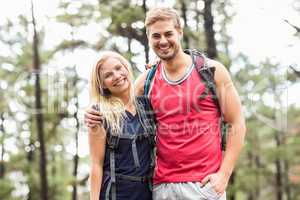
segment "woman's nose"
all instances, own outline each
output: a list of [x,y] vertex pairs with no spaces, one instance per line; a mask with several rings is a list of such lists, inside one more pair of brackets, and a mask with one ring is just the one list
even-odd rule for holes
[[120,72],[115,72],[113,77],[114,77],[115,80],[119,79],[122,75]]

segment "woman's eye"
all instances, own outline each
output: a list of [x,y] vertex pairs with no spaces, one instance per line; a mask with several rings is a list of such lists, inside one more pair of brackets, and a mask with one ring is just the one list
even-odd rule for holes
[[113,75],[110,73],[109,74],[105,74],[104,78],[109,78]]
[[122,67],[121,66],[117,66],[116,69],[116,70],[120,71],[118,70],[121,70]]

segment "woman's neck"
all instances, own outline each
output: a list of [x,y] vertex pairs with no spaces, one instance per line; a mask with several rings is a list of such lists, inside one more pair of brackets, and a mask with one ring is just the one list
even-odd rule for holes
[[119,98],[122,102],[124,105],[126,109],[131,107],[133,106],[133,102],[131,98],[130,97],[130,90],[127,91],[117,96],[117,98]]
[[130,103],[130,97],[129,92],[125,92],[127,93],[120,94],[119,96],[116,96],[122,101],[124,105],[128,105],[126,104]]

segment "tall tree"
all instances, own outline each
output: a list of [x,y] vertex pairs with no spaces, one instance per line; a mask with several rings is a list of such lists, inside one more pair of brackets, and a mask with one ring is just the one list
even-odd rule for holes
[[77,92],[78,84],[79,80],[80,80],[77,74],[76,68],[74,66],[73,71],[73,78],[72,85],[74,89],[75,87],[74,96],[74,105],[76,108],[75,112],[74,112],[73,116],[75,120],[75,151],[76,151],[74,156],[73,159],[74,166],[73,167],[73,172],[72,174],[75,181],[74,181],[73,185],[72,200],[77,200],[77,188],[78,182],[77,184],[78,175],[78,171],[79,157],[78,152],[79,154],[79,140],[78,142],[80,124],[78,115],[79,109],[78,90]]
[[212,5],[214,2],[214,0],[204,0],[204,10],[203,14],[204,18],[204,27],[206,39],[207,51],[206,49],[208,57],[212,58],[216,58],[218,56],[216,42],[215,38],[214,23],[214,18],[212,12]]
[[42,96],[40,79],[41,67],[39,51],[39,43],[38,36],[36,28],[36,24],[34,12],[33,2],[31,0],[31,12],[32,16],[33,34],[33,73],[35,77],[35,105],[36,113],[34,113],[36,118],[37,130],[38,139],[40,147],[39,146],[40,154],[40,168],[41,190],[41,199],[46,200],[48,200],[48,191],[47,168],[47,163],[46,148],[44,136],[45,136],[44,127],[44,117],[43,113]]
[[182,0],[180,0],[181,14],[183,19],[184,25],[184,34],[183,36],[184,48],[189,48],[189,37],[186,32],[188,31],[188,25],[187,21],[188,21],[187,17],[188,9],[186,3],[186,1]]
[[[144,25],[145,14],[147,11],[147,0],[133,2],[128,0],[117,0],[112,4],[108,1],[99,1],[99,11],[102,15],[102,20],[107,19],[111,20],[111,24],[106,28],[111,34],[111,40],[117,41],[115,39],[121,37],[132,42],[138,43],[138,45],[141,45],[144,50],[145,60],[147,63],[149,60],[149,48],[148,41]],[[141,55],[141,51],[131,52],[126,51],[122,50],[122,44],[117,44],[108,48],[118,51],[124,55],[129,60],[136,55]],[[138,71],[135,67],[133,64],[133,70]]]
[[5,133],[4,122],[4,113],[0,113],[0,130],[1,136],[0,140],[1,144],[0,143],[1,147],[0,145],[1,152],[0,159],[0,179],[3,179],[4,178],[5,170],[4,158],[5,152],[5,144],[4,144],[6,132]]
[[[149,63],[149,50],[150,50],[148,41],[147,36],[146,29],[144,26],[143,30],[142,43],[144,46],[145,55],[146,63]],[[143,11],[145,14],[148,10],[146,4],[146,0],[143,0],[142,9],[143,7]]]

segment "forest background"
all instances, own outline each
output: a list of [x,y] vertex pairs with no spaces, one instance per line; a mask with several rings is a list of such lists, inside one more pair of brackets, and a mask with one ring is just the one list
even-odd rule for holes
[[0,200],[78,200],[89,199],[88,182],[89,164],[88,153],[87,130],[83,123],[83,113],[89,102],[88,86],[90,70],[103,50],[115,50],[124,55],[133,65],[135,77],[144,70],[144,64],[155,60],[155,55],[149,48],[143,23],[146,11],[155,6],[172,6],[180,12],[184,26],[183,48],[202,49],[209,57],[219,60],[227,67],[240,94],[247,122],[247,133],[245,146],[229,185],[227,195],[228,200],[300,200],[300,110],[299,106],[300,90],[300,0],[255,0],[249,1],[227,0],[98,0],[21,0],[9,0],[0,6],[0,196]]

